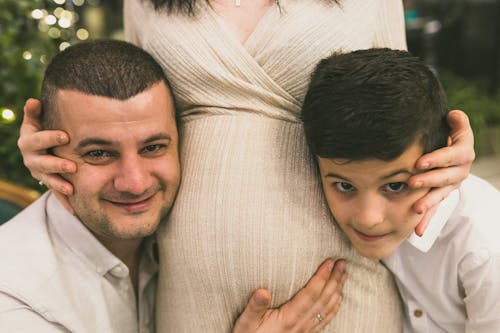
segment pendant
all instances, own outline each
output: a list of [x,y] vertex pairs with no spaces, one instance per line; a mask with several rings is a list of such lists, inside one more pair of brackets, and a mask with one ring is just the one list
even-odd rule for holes
[[241,0],[235,0],[235,4],[238,8],[241,4]]

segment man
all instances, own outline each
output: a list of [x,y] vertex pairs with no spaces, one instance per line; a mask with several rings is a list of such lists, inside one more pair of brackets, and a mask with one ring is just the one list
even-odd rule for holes
[[[167,215],[179,186],[180,176],[177,146],[178,136],[175,120],[174,105],[167,81],[161,68],[149,54],[128,43],[116,41],[99,41],[75,45],[58,54],[47,68],[42,86],[41,98],[43,109],[42,126],[46,129],[62,129],[69,135],[70,143],[51,150],[54,155],[71,160],[77,164],[78,172],[62,175],[75,186],[67,208],[50,191],[0,229],[0,332],[154,332],[154,312],[158,258],[153,235],[162,219]],[[338,310],[341,289],[345,278],[341,278],[342,263],[331,275],[332,261],[325,263],[301,294],[281,310],[286,316],[300,318],[299,314],[307,313],[312,320],[297,322],[303,332],[324,327]],[[239,332],[284,326],[271,310],[265,311],[270,303],[268,294],[259,290],[251,300],[239,323]]]

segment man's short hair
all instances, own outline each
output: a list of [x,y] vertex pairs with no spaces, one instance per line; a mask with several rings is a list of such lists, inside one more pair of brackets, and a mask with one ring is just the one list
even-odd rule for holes
[[46,69],[41,91],[42,112],[42,127],[46,129],[57,129],[59,125],[55,98],[58,90],[62,89],[73,90],[87,94],[123,100],[128,99],[144,91],[162,79],[170,90],[170,85],[161,67],[150,54],[138,47],[124,41],[112,40],[96,40],[88,42],[83,42],[69,47],[55,56]]
[[383,160],[392,160],[398,157],[418,139],[421,143],[424,153],[446,146],[450,128],[445,120],[448,110],[445,94],[436,76],[422,61],[405,51],[386,49],[361,50],[343,54],[335,54],[320,61],[312,75],[310,86],[305,98],[302,113],[307,140],[313,153],[319,157],[358,160],[373,158]]

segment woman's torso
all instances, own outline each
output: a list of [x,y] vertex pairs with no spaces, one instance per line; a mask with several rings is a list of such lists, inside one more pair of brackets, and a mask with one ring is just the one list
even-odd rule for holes
[[274,6],[264,16],[246,42],[242,44],[203,0],[195,17],[157,13],[139,0],[132,0],[126,5],[136,41],[162,64],[172,85],[178,106],[181,132],[181,159],[183,178],[178,196],[169,219],[159,231],[161,263],[157,316],[158,332],[227,332],[253,291],[262,286],[272,291],[274,304],[279,305],[294,295],[307,281],[321,262],[328,257],[347,258],[350,277],[345,289],[345,298],[340,314],[325,332],[385,332],[398,331],[400,327],[399,302],[390,276],[382,266],[358,256],[335,227],[324,202],[315,167],[308,152],[299,118],[301,104],[306,91],[310,74],[318,60],[336,51],[369,48],[384,37],[380,31],[380,1],[343,1],[341,7],[321,1],[282,1],[281,10]]

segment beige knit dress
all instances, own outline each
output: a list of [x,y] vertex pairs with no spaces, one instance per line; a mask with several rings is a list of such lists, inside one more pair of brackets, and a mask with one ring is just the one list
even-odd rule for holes
[[342,0],[340,6],[325,0],[280,0],[280,7],[274,6],[265,15],[247,41],[243,45],[204,0],[199,0],[195,17],[155,11],[147,0],[125,0],[125,26],[127,38],[147,50],[160,62],[172,84],[181,120],[181,158],[183,177],[180,190],[169,219],[159,229],[160,271],[157,311],[157,331],[163,333],[201,332],[206,333],[230,332],[232,325],[256,288],[265,287],[272,291],[274,304],[279,305],[293,296],[308,280],[326,257],[347,258],[349,275],[341,311],[324,332],[401,332],[401,312],[399,299],[390,274],[382,265],[358,256],[331,219],[324,201],[315,168],[305,142],[299,114],[311,72],[317,62],[334,51],[360,49],[378,46],[405,48],[402,3],[398,0]]

